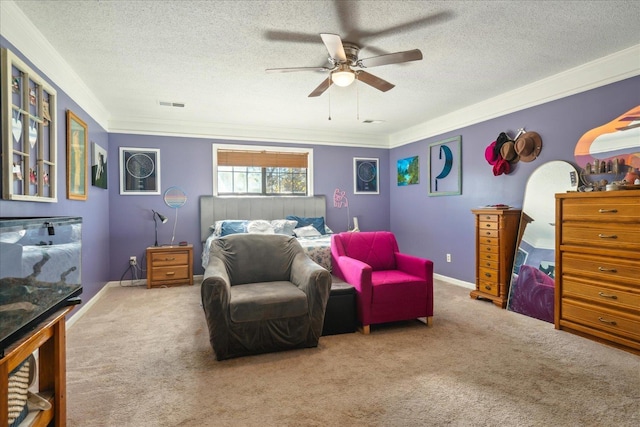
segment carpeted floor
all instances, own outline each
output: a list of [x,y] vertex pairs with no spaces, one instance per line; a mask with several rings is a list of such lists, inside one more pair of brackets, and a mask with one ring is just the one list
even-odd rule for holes
[[554,329],[553,325],[498,308],[489,302],[470,300],[468,289],[436,280],[434,327],[413,321],[373,328],[369,337],[358,333],[322,337],[318,348],[268,354],[216,362],[211,349],[199,297],[200,286],[153,289],[138,287],[112,287],[67,333],[67,393],[69,426],[401,426],[640,426],[640,357]]

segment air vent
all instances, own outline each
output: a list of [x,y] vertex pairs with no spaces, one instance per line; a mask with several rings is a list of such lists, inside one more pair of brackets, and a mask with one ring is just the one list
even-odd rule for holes
[[179,108],[183,108],[185,107],[185,103],[178,102],[158,101],[160,106],[172,107]]

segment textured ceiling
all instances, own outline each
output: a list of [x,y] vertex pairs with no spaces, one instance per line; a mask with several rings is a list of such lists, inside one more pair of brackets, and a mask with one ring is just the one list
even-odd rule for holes
[[[15,1],[19,8],[66,61],[109,113],[110,130],[118,131],[119,124],[139,122],[153,131],[153,123],[162,123],[163,129],[200,124],[232,129],[260,130],[266,136],[292,130],[312,134],[345,135],[344,140],[353,137],[389,135],[573,68],[640,43],[640,9],[635,1],[204,1],[39,1]],[[361,46],[360,58],[419,48],[425,57],[422,61],[372,68],[367,71],[397,85],[385,94],[361,83],[344,88],[334,87],[317,99],[306,97],[327,76],[321,72],[266,73],[264,69],[280,67],[315,67],[328,65],[326,51],[319,33],[333,33]],[[159,101],[185,103],[184,109],[159,106]],[[364,124],[366,120],[383,120],[381,124]]]

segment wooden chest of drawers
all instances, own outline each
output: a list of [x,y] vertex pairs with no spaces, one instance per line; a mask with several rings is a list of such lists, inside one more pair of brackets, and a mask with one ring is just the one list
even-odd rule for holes
[[556,194],[556,256],[555,327],[616,346],[640,354],[640,190],[622,190],[609,192]]
[[187,285],[193,285],[193,249],[191,244],[184,246],[169,246],[149,247],[146,252],[147,260],[147,288],[166,286]]
[[476,234],[476,289],[470,293],[471,298],[483,298],[488,299],[501,308],[506,308],[509,291],[509,286],[516,244],[521,211],[517,209],[477,209],[471,211],[475,214]]

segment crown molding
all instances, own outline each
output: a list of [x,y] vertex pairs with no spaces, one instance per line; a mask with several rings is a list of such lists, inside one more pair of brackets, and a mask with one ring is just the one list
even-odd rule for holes
[[388,148],[394,148],[448,132],[528,108],[629,78],[640,75],[640,44],[631,47],[552,76],[456,111],[436,118],[391,135]]
[[102,104],[76,73],[13,1],[1,0],[0,5],[0,34],[20,51],[19,52],[44,74],[44,78],[61,89],[102,127],[107,130],[109,113]]
[[194,138],[204,138],[228,141],[245,141],[258,142],[330,145],[388,149],[388,139],[386,135],[378,135],[338,132],[311,131],[307,129],[258,127],[259,126],[236,125],[177,120],[163,120],[147,118],[112,118],[109,122],[109,133],[139,134],[163,136],[176,136]]

